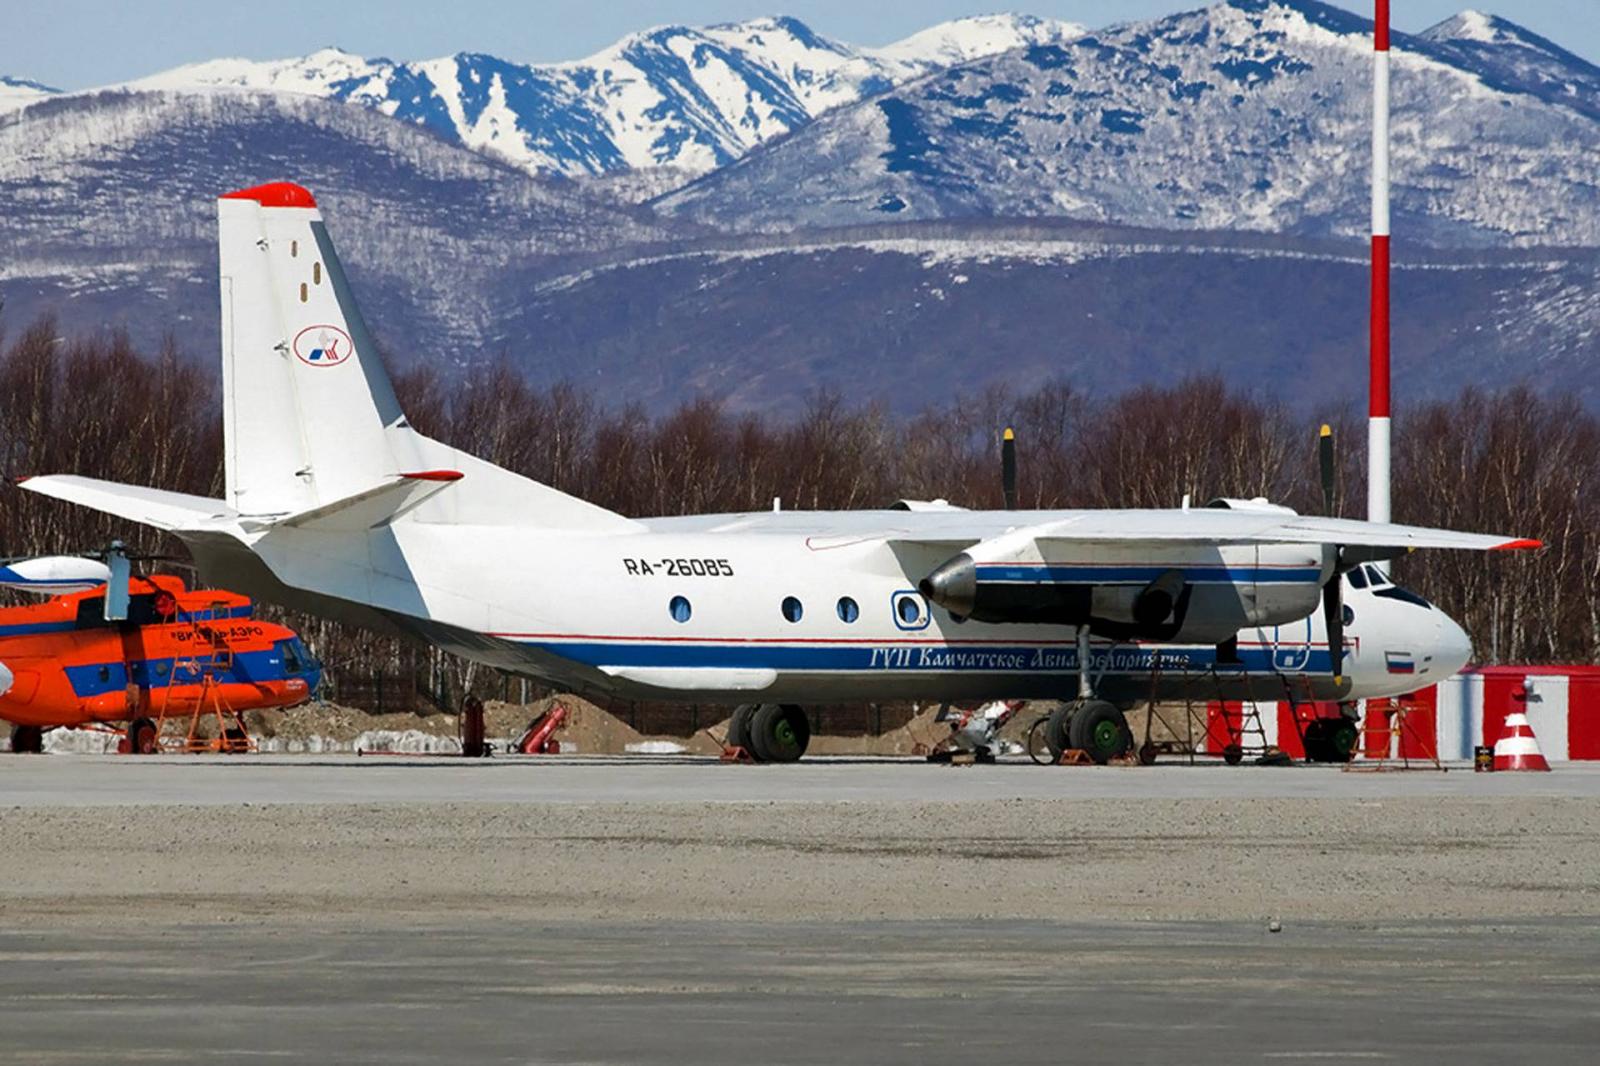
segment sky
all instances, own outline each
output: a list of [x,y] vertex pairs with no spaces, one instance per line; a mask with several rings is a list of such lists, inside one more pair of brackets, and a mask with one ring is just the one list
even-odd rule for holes
[[[0,72],[71,90],[120,82],[199,60],[238,56],[260,60],[298,56],[332,44],[366,56],[417,60],[473,50],[520,62],[548,62],[586,57],[630,32],[668,23],[698,25],[780,13],[796,16],[821,34],[854,44],[882,45],[949,18],[1010,9],[1098,26],[1204,6],[1209,0],[503,0],[427,0],[273,0],[249,4],[194,0],[5,0],[0,6]],[[1600,0],[1394,0],[1396,29],[1417,32],[1470,6],[1505,16],[1590,60],[1600,63]],[[1371,0],[1334,0],[1341,6],[1370,15]]]

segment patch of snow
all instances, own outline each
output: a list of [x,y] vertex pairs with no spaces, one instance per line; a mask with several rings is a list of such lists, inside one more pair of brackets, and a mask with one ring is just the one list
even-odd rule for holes
[[[629,753],[661,755],[659,754],[680,754],[689,750],[686,746],[674,742],[661,740],[649,740],[625,745],[625,751]],[[563,742],[563,754],[568,749]]]
[[43,740],[43,751],[48,754],[114,754],[121,739],[119,735],[101,730],[59,728],[46,731]]

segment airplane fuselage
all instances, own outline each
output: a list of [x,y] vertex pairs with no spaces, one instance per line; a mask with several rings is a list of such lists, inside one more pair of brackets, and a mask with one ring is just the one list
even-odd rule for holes
[[[364,600],[394,626],[471,659],[575,690],[622,698],[741,702],[954,701],[1071,696],[1080,672],[1075,626],[962,621],[918,592],[916,579],[950,554],[949,547],[911,548],[875,537],[739,531],[740,515],[715,519],[654,519],[640,533],[584,536],[429,523],[394,524],[361,541],[290,530],[273,531],[251,545],[274,575],[260,574],[255,553],[195,551],[208,579],[295,604],[298,590],[362,587]],[[1387,599],[1347,586],[1344,679],[1336,685],[1320,613],[1237,629],[1237,656],[1221,656],[1215,642],[1094,639],[1089,670],[1098,695],[1124,706],[1147,698],[1338,699],[1396,696],[1454,672],[1471,652],[1464,635],[1442,612],[1416,599]],[[1322,574],[1311,560],[1296,566],[1233,567],[1215,580],[1257,602],[1317,602]],[[1141,566],[1126,551],[1102,558],[1080,549],[1073,559],[1103,587],[1139,587],[1153,573],[1184,563],[1173,549]],[[1207,553],[1193,553],[1187,571],[1202,583],[1216,564]],[[673,527],[714,522],[712,528],[678,532]],[[795,512],[796,525],[828,520]],[[327,612],[327,602],[300,604]]]

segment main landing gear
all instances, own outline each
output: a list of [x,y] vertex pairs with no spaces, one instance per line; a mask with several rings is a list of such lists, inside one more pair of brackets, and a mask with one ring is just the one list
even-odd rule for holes
[[741,749],[758,762],[785,763],[798,761],[805,752],[810,740],[809,719],[802,708],[794,705],[766,704],[745,704],[737,707],[729,721],[726,743],[728,749]]
[[1134,746],[1133,734],[1122,711],[1113,704],[1095,697],[1088,669],[1091,655],[1089,627],[1079,627],[1078,634],[1079,690],[1077,699],[1056,709],[1043,725],[1045,744],[1055,762],[1059,762],[1063,754],[1070,750],[1082,751],[1097,764],[1103,765],[1128,754]]

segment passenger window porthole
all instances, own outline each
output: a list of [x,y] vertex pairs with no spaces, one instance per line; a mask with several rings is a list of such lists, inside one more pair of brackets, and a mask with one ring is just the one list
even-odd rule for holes
[[669,604],[669,612],[673,620],[681,624],[689,621],[692,614],[691,604],[686,597],[680,595],[672,598]]
[[837,605],[837,611],[839,619],[848,624],[856,622],[859,616],[859,606],[853,598],[846,596],[840,598]]
[[784,599],[781,606],[783,617],[791,623],[799,623],[803,614],[803,606],[797,598],[791,596]]

